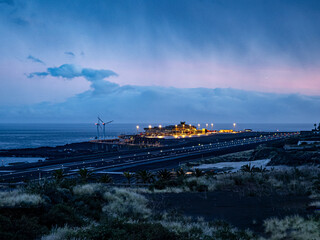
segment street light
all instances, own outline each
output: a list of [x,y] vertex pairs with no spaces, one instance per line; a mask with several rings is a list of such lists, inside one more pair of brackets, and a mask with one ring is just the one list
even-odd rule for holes
[[149,125],[149,129],[153,128],[151,127],[153,126]]
[[198,129],[200,129],[200,124],[198,124]]
[[139,126],[137,124],[136,128],[137,130],[137,134],[139,130]]
[[159,125],[160,130],[162,127],[162,125]]
[[211,127],[213,131],[213,123],[211,123]]
[[208,128],[208,123],[206,123],[206,128]]

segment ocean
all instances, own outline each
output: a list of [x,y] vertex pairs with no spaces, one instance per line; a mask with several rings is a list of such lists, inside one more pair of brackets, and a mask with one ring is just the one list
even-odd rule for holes
[[[0,149],[32,148],[44,146],[54,146],[63,145],[69,143],[79,142],[93,140],[97,135],[96,126],[93,124],[0,124]],[[235,128],[237,130],[248,129],[252,129],[255,131],[293,131],[310,130],[314,127],[312,123],[306,124],[250,124],[238,123]],[[106,138],[115,138],[121,134],[133,134],[138,132],[136,126],[139,125],[139,131],[143,131],[143,128],[148,127],[149,124],[122,124],[113,123],[106,125]],[[222,129],[232,129],[233,127],[232,123],[219,123],[214,124],[213,129],[217,130]],[[200,127],[202,128],[206,127],[206,123],[201,123]],[[208,129],[211,130],[211,124],[208,122]],[[161,123],[163,127],[168,124]],[[198,123],[193,123],[196,127]],[[154,126],[159,124],[150,124]]]

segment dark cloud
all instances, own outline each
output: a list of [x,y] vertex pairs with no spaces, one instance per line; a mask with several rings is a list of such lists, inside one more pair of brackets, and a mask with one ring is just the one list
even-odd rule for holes
[[103,79],[117,74],[109,70],[99,70],[83,68],[68,64],[55,68],[48,68],[47,72],[31,74],[38,75],[43,74],[70,79],[82,76],[91,82],[91,89],[68,99],[62,103],[43,103],[21,108],[12,109],[0,112],[0,117],[14,115],[23,111],[23,115],[31,116],[35,119],[44,116],[56,121],[87,121],[99,113],[119,121],[134,122],[170,122],[176,119],[184,119],[190,122],[206,121],[213,122],[246,122],[269,123],[280,122],[284,123],[291,122],[312,122],[320,119],[320,97],[307,96],[296,94],[278,94],[239,90],[230,88],[225,89],[221,88],[212,89],[204,88],[182,88],[147,86],[119,85]]
[[63,53],[69,56],[74,57],[75,57],[75,54],[72,52],[65,52]]
[[104,86],[98,89],[92,89],[70,98],[66,101],[62,103],[43,103],[25,107],[15,108],[5,111],[0,111],[1,118],[7,119],[10,115],[13,119],[17,113],[35,120],[45,116],[52,121],[84,122],[89,121],[99,113],[105,116],[109,116],[117,121],[128,122],[171,122],[175,120],[185,119],[190,122],[208,121],[209,122],[243,122],[269,123],[280,122],[278,123],[298,122],[302,123],[315,121],[320,118],[320,97],[314,97],[298,95],[272,94],[245,91],[234,89],[208,89],[202,88],[186,89],[155,87],[129,86],[120,86],[117,84],[104,81]]
[[45,72],[34,72],[27,75],[28,78],[32,78],[36,76],[40,77],[44,77],[49,75],[49,73]]
[[0,0],[0,4],[7,4],[13,6],[14,5],[14,1],[12,0]]
[[30,55],[27,57],[27,59],[33,61],[31,62],[40,63],[44,65],[46,64],[41,60],[40,59]]
[[92,82],[95,81],[101,81],[106,78],[113,76],[117,76],[118,75],[114,72],[110,70],[105,70],[103,69],[99,70],[87,68],[82,68],[82,67],[71,64],[64,64],[58,67],[47,68],[47,72],[36,72],[29,74],[30,77],[39,76],[45,76],[50,75],[54,77],[60,77],[68,79],[72,79],[78,77],[83,77]]

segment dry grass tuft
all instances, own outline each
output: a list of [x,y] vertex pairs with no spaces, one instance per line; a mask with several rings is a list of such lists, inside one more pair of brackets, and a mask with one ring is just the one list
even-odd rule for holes
[[[320,239],[320,222],[313,219],[305,219],[299,216],[288,216],[283,219],[273,218],[269,219],[264,222],[265,232],[271,236],[268,239],[274,240],[287,239],[303,240],[308,239],[312,240],[313,239]],[[260,239],[265,239],[264,237]]]
[[95,183],[92,183],[88,184],[78,185],[73,188],[73,193],[76,195],[93,195],[102,191],[104,187],[103,184]]
[[22,206],[26,207],[37,206],[43,203],[44,203],[44,201],[41,197],[41,196],[37,194],[33,194],[25,193],[20,190],[13,190],[15,191],[10,191],[0,192],[0,207],[11,207]]
[[142,195],[132,191],[129,189],[119,188],[115,188],[110,191],[104,193],[103,197],[108,203],[104,206],[102,210],[112,216],[115,217],[142,218],[146,218],[151,215],[151,211],[148,207],[148,200]]

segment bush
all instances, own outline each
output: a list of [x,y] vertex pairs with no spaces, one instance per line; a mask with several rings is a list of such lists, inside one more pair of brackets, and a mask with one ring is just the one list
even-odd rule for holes
[[208,190],[208,186],[206,185],[198,185],[196,188],[197,191],[200,192],[207,192]]
[[265,232],[271,237],[267,239],[281,240],[279,239],[294,239],[298,240],[311,239],[320,239],[320,221],[312,218],[306,219],[299,216],[288,216],[283,219],[274,218],[266,220],[264,223],[265,228]]
[[193,181],[189,181],[186,183],[187,187],[191,190],[189,191],[196,191],[196,186],[197,188],[198,184],[196,180],[191,180]]
[[71,226],[78,226],[82,224],[83,224],[83,222],[81,218],[73,207],[63,204],[55,204],[44,217],[44,222],[48,227],[57,226],[63,226],[67,224]]
[[108,221],[101,225],[96,226],[84,231],[79,231],[75,236],[76,238],[83,239],[96,239],[125,240],[164,240],[162,239],[171,240],[181,239],[177,235],[171,232],[160,224],[140,223],[125,223],[121,221]]
[[37,206],[43,203],[44,203],[43,197],[42,199],[41,196],[37,194],[31,194],[25,193],[19,190],[12,190],[14,191],[10,191],[0,192],[0,207],[22,207],[20,206],[26,207]]
[[90,183],[88,184],[78,185],[73,188],[73,193],[76,195],[93,195],[101,192],[103,187],[103,185],[99,183]]
[[129,191],[131,190],[116,188],[110,192],[106,192],[102,197],[109,203],[103,207],[103,211],[114,217],[118,217],[123,218],[123,217],[134,218],[146,218],[151,215],[151,210],[147,207],[148,201],[143,195]]
[[48,230],[48,229],[43,226],[39,224],[39,219],[35,217],[29,217],[23,216],[19,218],[11,219],[7,217],[3,216],[0,215],[0,239],[24,240],[35,239],[39,237],[43,234],[49,231]]

